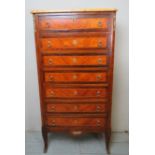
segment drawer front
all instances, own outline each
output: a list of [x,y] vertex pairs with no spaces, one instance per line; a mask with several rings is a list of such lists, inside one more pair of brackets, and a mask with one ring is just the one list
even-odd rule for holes
[[65,97],[106,97],[107,95],[107,89],[105,88],[59,88],[45,87],[45,97],[49,98],[53,98],[58,97],[58,98]]
[[47,104],[47,112],[55,113],[56,112],[64,113],[73,112],[81,112],[79,113],[88,112],[106,112],[106,104],[102,103],[98,104],[88,104],[90,103],[82,104],[71,104],[73,103],[69,104],[65,103],[66,104],[55,104],[51,103],[53,104]]
[[106,55],[100,55],[94,56],[90,55],[92,56],[43,56],[43,65],[46,66],[82,66],[95,65],[100,66],[107,65],[107,59],[108,59]]
[[87,72],[81,73],[77,72],[73,73],[64,72],[66,73],[45,73],[45,82],[68,82],[66,83],[71,82],[107,82],[107,72],[100,72],[94,73],[90,72],[86,73]]
[[68,127],[79,126],[90,127],[88,126],[92,127],[90,126],[95,127],[104,127],[105,125],[105,120],[106,122],[105,118],[81,118],[71,117],[73,118],[69,117],[47,117],[47,121],[46,122],[48,126],[52,126],[54,127],[61,126]]
[[86,36],[70,37],[65,37],[49,38],[42,38],[41,41],[41,48],[43,52],[55,49],[87,49],[92,48],[90,49],[95,48],[93,49],[100,48],[108,48],[108,38],[105,34],[105,36],[98,37],[88,36],[90,37]]
[[109,29],[111,25],[111,21],[110,18],[78,18],[74,17],[70,18],[52,18],[51,16],[47,16],[45,17],[40,17],[39,24],[39,28],[43,30],[49,30],[47,29],[56,30],[64,30],[71,29],[69,30],[80,29],[103,29],[107,30]]

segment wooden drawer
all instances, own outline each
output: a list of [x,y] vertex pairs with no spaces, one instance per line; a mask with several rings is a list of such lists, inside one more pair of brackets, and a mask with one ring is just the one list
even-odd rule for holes
[[73,16],[72,18],[55,18],[51,16],[44,16],[39,18],[39,28],[42,30],[66,30],[85,29],[102,29],[106,30],[110,29],[111,23],[111,19],[109,18],[104,17],[100,18],[77,18]]
[[107,72],[94,72],[96,73],[88,72],[70,72],[72,73],[68,72],[60,73],[45,72],[45,82],[68,82],[66,83],[71,82],[69,83],[74,82],[107,82]]
[[56,127],[58,126],[71,127],[77,126],[90,127],[88,126],[92,127],[90,126],[95,127],[103,127],[105,126],[105,122],[106,122],[105,118],[87,118],[71,117],[49,117],[51,116],[47,117],[46,124],[49,126]]
[[104,49],[108,48],[108,39],[107,35],[103,36],[86,36],[64,37],[42,38],[41,41],[41,50],[45,52],[46,51],[52,50],[55,49],[91,49],[104,48]]
[[64,104],[59,103],[61,104],[57,103],[58,104],[51,103],[53,104],[47,104],[47,112],[53,113],[58,112],[63,113],[74,112],[78,113],[77,112],[83,113],[86,112],[93,112],[91,113],[98,112],[106,112],[107,108],[106,109],[106,104],[102,103],[98,104],[93,104],[87,103],[83,104],[79,103],[81,104],[65,103],[66,104],[62,103]]
[[43,65],[46,66],[87,66],[91,65],[89,66],[95,65],[100,66],[107,65],[107,59],[108,59],[106,55],[88,55],[86,56],[43,56]]
[[45,97],[50,98],[55,98],[59,97],[57,98],[74,97],[106,97],[107,95],[107,89],[105,88],[88,88],[90,89],[86,88],[56,88],[48,86],[46,86],[45,89]]

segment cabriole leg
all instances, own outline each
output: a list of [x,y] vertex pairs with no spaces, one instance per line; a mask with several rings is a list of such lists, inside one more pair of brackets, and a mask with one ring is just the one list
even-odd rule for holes
[[48,152],[47,151],[48,145],[48,133],[45,127],[42,127],[42,134],[44,142],[44,153]]
[[106,148],[107,152],[109,155],[110,153],[110,146],[111,134],[111,130],[109,130],[105,132]]

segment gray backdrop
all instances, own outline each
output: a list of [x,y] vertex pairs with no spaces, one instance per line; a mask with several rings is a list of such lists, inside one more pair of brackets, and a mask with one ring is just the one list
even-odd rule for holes
[[114,79],[113,97],[112,120],[112,131],[124,131],[129,129],[128,121],[129,117],[129,105],[128,107],[129,101],[129,84],[128,80],[129,76],[129,70],[128,66],[129,60],[128,56],[129,52],[129,15],[128,0],[36,0],[38,1],[32,0],[26,0],[26,49],[25,53],[26,63],[26,89],[25,93],[26,115],[26,130],[41,130],[41,118],[40,114],[39,95],[38,89],[37,72],[35,52],[34,32],[33,25],[33,19],[31,13],[30,13],[32,9],[51,9],[49,10],[56,9],[68,9],[91,8],[110,8],[114,7],[118,9],[116,20],[116,35],[115,56]]

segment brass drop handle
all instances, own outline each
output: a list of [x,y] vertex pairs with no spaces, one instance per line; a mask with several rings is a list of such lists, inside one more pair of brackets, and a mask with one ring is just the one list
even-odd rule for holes
[[48,62],[48,64],[52,64],[53,60],[52,62],[52,59],[49,59]]
[[103,24],[102,21],[99,21],[98,23],[98,27],[101,28]]
[[73,77],[74,81],[75,80],[77,79],[77,75],[74,74]]
[[52,45],[51,41],[48,41],[47,43],[47,47],[50,48]]
[[101,48],[102,48],[102,41],[98,41],[98,47]]
[[102,64],[102,58],[98,58],[98,60],[97,60],[99,64]]
[[97,80],[101,80],[102,76],[101,75],[97,75],[96,78]]
[[77,45],[78,43],[78,41],[77,40],[73,40],[72,43],[73,45]]

